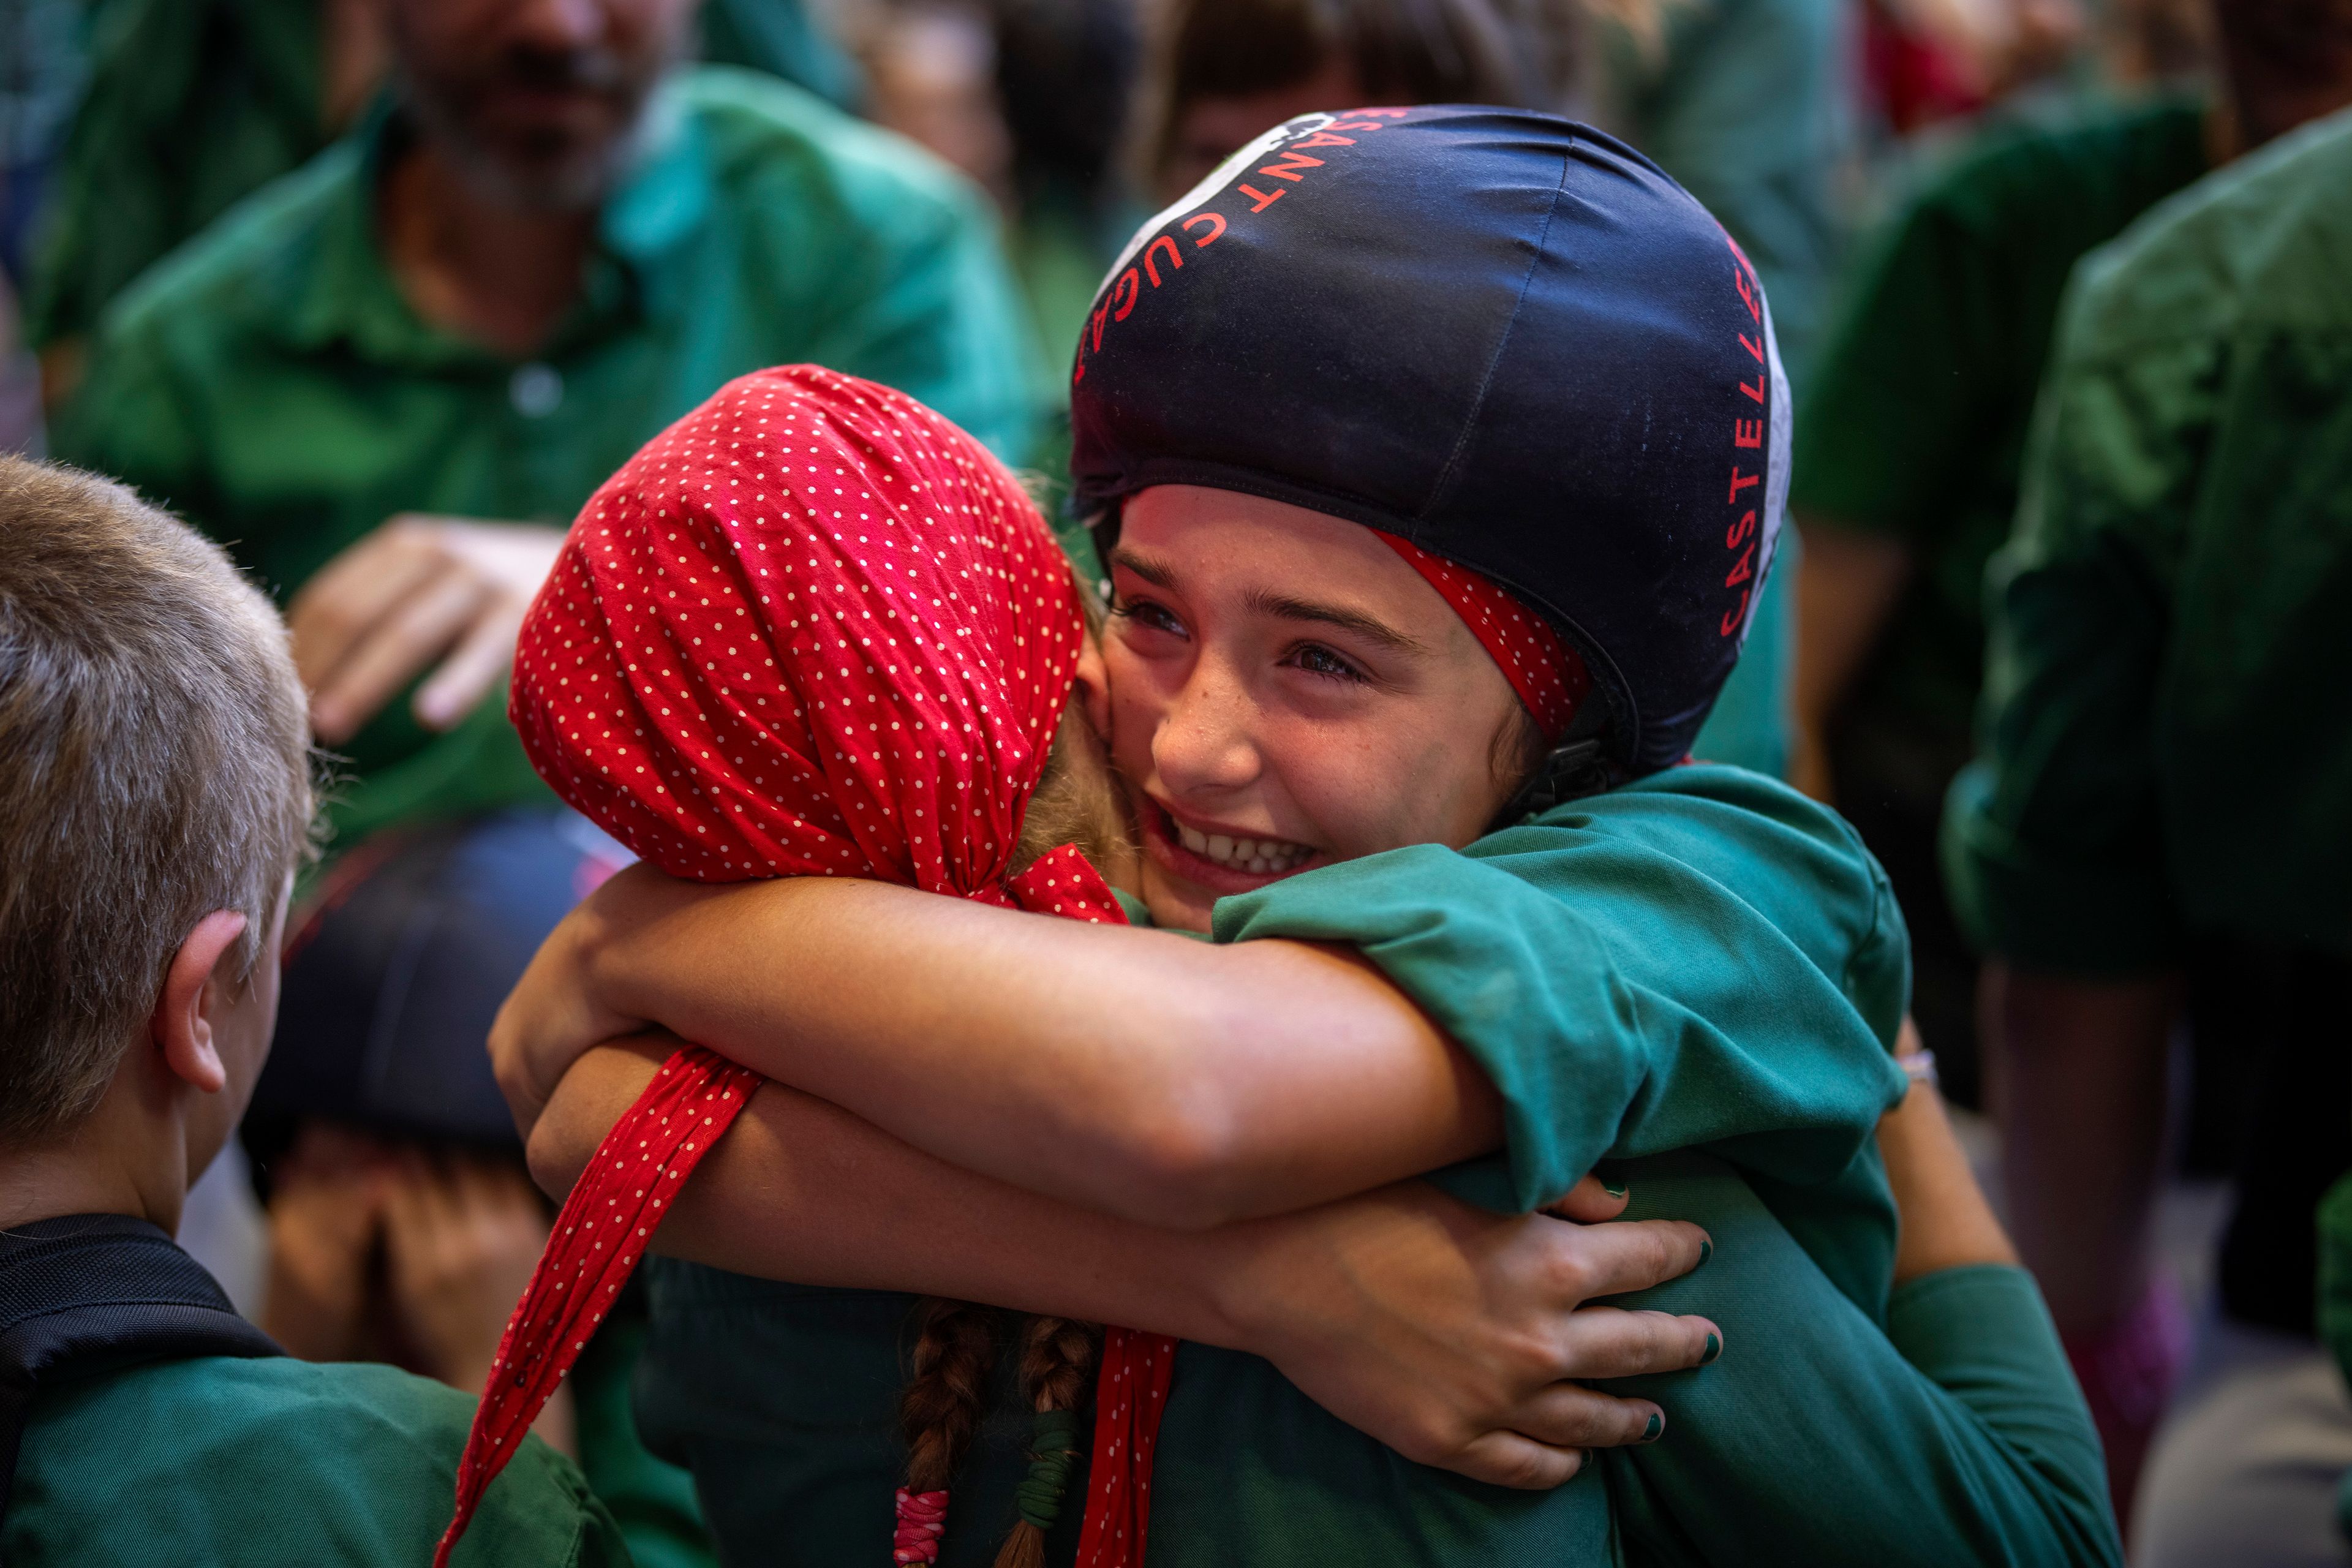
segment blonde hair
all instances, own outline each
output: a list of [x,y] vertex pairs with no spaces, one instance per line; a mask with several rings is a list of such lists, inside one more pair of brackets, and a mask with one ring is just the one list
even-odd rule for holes
[[305,701],[278,614],[217,547],[122,486],[67,468],[0,456],[0,1142],[37,1141],[69,1129],[96,1107],[180,943],[203,915],[225,908],[248,917],[234,957],[240,984],[250,979],[290,874],[310,851],[313,795]]

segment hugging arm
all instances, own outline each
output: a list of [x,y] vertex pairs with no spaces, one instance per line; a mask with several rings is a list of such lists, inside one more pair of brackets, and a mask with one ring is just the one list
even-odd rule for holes
[[[1695,1215],[1706,1224],[1717,1251],[1705,1276],[1707,1304],[1744,1352],[1701,1373],[1643,1377],[1608,1386],[1666,1401],[1680,1419],[1666,1441],[1612,1457],[1612,1484],[1634,1563],[1647,1568],[1749,1562],[1763,1542],[1777,1559],[1841,1568],[1921,1568],[1960,1561],[2026,1568],[2111,1568],[2121,1562],[2097,1441],[2040,1297],[1984,1203],[1932,1089],[1917,1087],[1883,1123],[1880,1142],[1905,1223],[1894,1290],[1884,1330],[1834,1286],[1733,1169],[1701,1153],[1677,1153],[1628,1165],[1636,1211]],[[1670,1311],[1694,1287],[1680,1279],[1630,1300]]]
[[502,1012],[491,1043],[501,1082],[526,1126],[571,1061],[595,1041],[656,1026],[842,1108],[950,1163],[1045,1194],[1149,1224],[1198,1227],[1298,1209],[1434,1169],[1498,1146],[1502,1111],[1485,1073],[1369,963],[1330,948],[1282,941],[1217,947],[1165,932],[1042,918],[876,883],[804,878],[711,888],[676,882],[641,867],[611,879],[557,930]]
[[[1704,1233],[1681,1222],[1575,1225],[1540,1215],[1495,1217],[1412,1183],[1297,1215],[1202,1231],[1160,1230],[1055,1202],[947,1164],[807,1094],[766,1085],[698,1168],[658,1232],[658,1250],[729,1269],[805,1284],[910,1290],[1124,1324],[1263,1354],[1328,1409],[1409,1457],[1498,1484],[1541,1488],[1573,1475],[1585,1447],[1639,1438],[1655,1408],[1645,1400],[1612,1399],[1565,1381],[1696,1364],[1715,1325],[1703,1319],[1579,1306],[1585,1297],[1644,1287],[1696,1266]],[[588,1052],[566,1077],[530,1137],[533,1172],[551,1191],[563,1191],[676,1042],[646,1036]],[[1587,1181],[1571,1198],[1571,1212],[1596,1219],[1622,1207]]]

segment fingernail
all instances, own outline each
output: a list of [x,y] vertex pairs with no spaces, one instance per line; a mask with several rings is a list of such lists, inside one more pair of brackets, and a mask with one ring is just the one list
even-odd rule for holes
[[1624,1184],[1613,1184],[1604,1180],[1600,1183],[1605,1194],[1612,1199],[1621,1199],[1626,1196],[1629,1188]]
[[1646,1443],[1656,1440],[1663,1431],[1663,1416],[1654,1412],[1650,1415],[1640,1441]]
[[1703,1266],[1710,1259],[1712,1253],[1712,1246],[1711,1241],[1703,1239],[1698,1262],[1698,1266]]
[[1706,1336],[1705,1347],[1699,1364],[1709,1364],[1720,1357],[1722,1347],[1719,1335],[1711,1331]]

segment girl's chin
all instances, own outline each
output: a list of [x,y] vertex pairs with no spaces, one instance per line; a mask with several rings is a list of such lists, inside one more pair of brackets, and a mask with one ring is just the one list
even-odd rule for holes
[[1206,933],[1212,929],[1212,915],[1215,896],[1194,888],[1183,886],[1156,868],[1150,868],[1142,879],[1141,896],[1156,929]]

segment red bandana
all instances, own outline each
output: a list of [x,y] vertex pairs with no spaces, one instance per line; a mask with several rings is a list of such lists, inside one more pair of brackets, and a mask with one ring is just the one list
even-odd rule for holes
[[1581,658],[1563,641],[1549,621],[1489,579],[1431,553],[1397,535],[1373,529],[1375,535],[1397,552],[1444,597],[1491,656],[1534,719],[1549,743],[1560,741],[1591,688],[1591,676]]
[[[712,882],[791,875],[855,875],[1087,921],[1123,922],[1121,909],[1080,852],[1065,846],[1008,880],[1007,868],[1067,696],[1085,631],[1075,588],[1051,532],[1011,475],[963,431],[900,393],[813,367],[797,365],[741,377],[653,441],[590,499],[521,631],[509,713],[538,771],[572,805],[669,874]],[[509,1324],[458,1471],[457,1511],[435,1557],[437,1567],[633,1270],[668,1201],[759,1085],[759,1076],[694,1046],[679,1050],[604,1141],[557,1216],[546,1254]],[[1140,1563],[1148,1458],[1174,1342],[1111,1328],[1104,1369],[1146,1366],[1159,1391],[1145,1406],[1106,1398],[1085,1530],[1101,1564]],[[902,1500],[899,1561],[932,1560],[945,1494]]]

